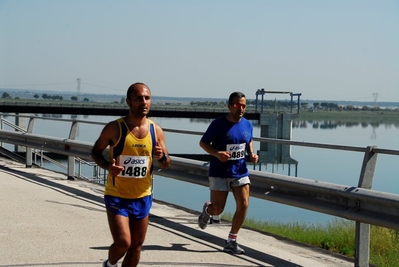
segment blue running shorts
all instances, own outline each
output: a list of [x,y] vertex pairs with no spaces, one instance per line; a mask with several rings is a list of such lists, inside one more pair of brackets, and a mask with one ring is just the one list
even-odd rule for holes
[[152,195],[149,195],[142,198],[134,199],[127,199],[113,196],[105,195],[104,198],[104,202],[107,209],[116,214],[119,215],[137,220],[145,218],[149,214],[152,203]]

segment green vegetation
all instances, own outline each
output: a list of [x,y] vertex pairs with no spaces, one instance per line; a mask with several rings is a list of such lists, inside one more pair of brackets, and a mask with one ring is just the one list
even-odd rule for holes
[[[275,221],[268,221],[256,220],[251,218],[247,218],[244,225],[250,228],[277,235],[306,244],[325,249],[332,252],[341,254],[350,257],[354,257],[355,253],[355,223],[344,219],[335,219],[325,225],[293,222],[294,223],[283,223]],[[399,231],[394,230],[372,225],[370,237],[371,241],[370,248],[370,263],[382,267],[390,267],[399,266]],[[223,214],[223,219],[232,220],[232,213]]]
[[399,109],[387,109],[381,110],[381,109],[377,111],[371,110],[345,110],[341,111],[335,110],[330,111],[322,110],[315,110],[311,112],[307,111],[301,111],[297,119],[295,120],[308,120],[306,121],[315,120],[319,121],[322,120],[332,120],[344,122],[351,121],[356,121],[360,123],[364,122],[377,121],[399,121]]
[[18,106],[18,105],[31,106],[59,106],[68,107],[91,108],[95,107],[108,108],[128,108],[125,103],[121,104],[117,101],[109,102],[92,102],[87,98],[83,98],[82,102],[78,100],[77,96],[71,96],[69,101],[61,97],[53,96],[45,100],[41,99],[40,100],[34,99],[18,99],[16,98],[12,99],[8,98],[3,98],[0,100],[0,104],[12,104]]

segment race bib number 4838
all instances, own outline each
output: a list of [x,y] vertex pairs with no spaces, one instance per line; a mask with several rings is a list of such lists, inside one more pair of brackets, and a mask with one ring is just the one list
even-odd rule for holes
[[230,152],[230,156],[229,160],[236,160],[240,159],[245,158],[245,150],[246,144],[244,143],[240,144],[227,144],[227,151]]
[[126,178],[145,178],[148,172],[149,156],[122,156],[124,155],[120,156],[120,161],[118,165],[123,166],[124,170],[121,172],[120,176]]

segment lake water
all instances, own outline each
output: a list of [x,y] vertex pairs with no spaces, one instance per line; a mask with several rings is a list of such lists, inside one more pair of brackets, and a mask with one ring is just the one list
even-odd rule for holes
[[[399,150],[398,126],[381,124],[377,126],[361,124],[348,126],[344,124],[333,128],[324,127],[324,122],[307,123],[301,122],[295,122],[292,131],[292,140],[310,142],[365,147],[373,145],[383,148]],[[296,173],[298,177],[346,185],[357,186],[363,159],[364,153],[291,146],[291,157],[298,162]],[[324,223],[333,219],[331,216],[254,198],[251,198],[248,213],[248,217],[264,220],[273,220],[283,222],[293,222]],[[374,180],[373,189],[392,193],[399,194],[399,156],[379,155]],[[189,205],[189,207],[199,211],[209,191],[198,186],[187,186],[187,190],[179,190],[179,195],[173,190],[160,192],[155,187],[155,196],[162,197],[173,203]],[[169,148],[172,152],[183,153],[203,153],[202,149],[198,146],[199,136],[191,136],[183,137],[177,134],[167,134]],[[173,128],[200,131],[205,131],[211,120],[192,120],[160,118],[155,120],[164,128]],[[262,170],[286,175],[295,173],[292,169],[296,166],[265,164],[261,165]],[[159,188],[167,188],[172,185],[179,189],[179,183],[172,183],[166,179],[156,178]],[[230,194],[226,211],[234,212],[234,200]],[[260,127],[254,121],[254,136],[260,137]],[[259,150],[259,144],[255,144],[255,150]]]
[[[297,166],[266,163],[262,163],[261,170],[280,174],[289,175],[295,180],[295,172],[298,177],[352,186],[357,186],[363,159],[363,153],[334,150],[291,146],[291,158],[298,162]],[[292,140],[317,143],[366,147],[370,145],[375,145],[381,148],[399,150],[398,124],[371,124],[324,122],[293,121]],[[157,199],[200,211],[204,202],[209,199],[209,188],[155,175],[154,180],[154,195]],[[259,199],[251,198],[247,217],[263,220],[270,220],[282,222],[305,222],[315,224],[322,224],[333,219],[333,217],[319,213]],[[374,179],[373,188],[375,190],[399,194],[399,156],[379,155]],[[198,144],[200,136],[194,135],[170,133],[166,132],[166,140],[170,154],[205,154]],[[204,132],[212,120],[204,119],[159,118],[151,118],[165,129],[177,129]],[[68,138],[71,122],[51,122],[37,119],[33,133]],[[96,140],[103,126],[87,124],[79,124],[77,140],[92,142]],[[104,116],[86,116],[80,115],[72,118],[92,121],[107,122],[117,118]],[[225,211],[232,213],[234,209],[234,200],[230,193]],[[254,121],[254,137],[260,137],[260,127]],[[255,143],[255,151],[260,149],[259,143]],[[63,115],[64,120],[72,117]]]

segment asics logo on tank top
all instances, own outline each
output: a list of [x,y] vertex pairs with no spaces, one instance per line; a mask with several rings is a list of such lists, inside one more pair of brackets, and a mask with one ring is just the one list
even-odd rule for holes
[[141,159],[127,158],[124,162],[124,164],[130,164],[128,163],[135,164],[141,164],[145,163],[145,160]]

